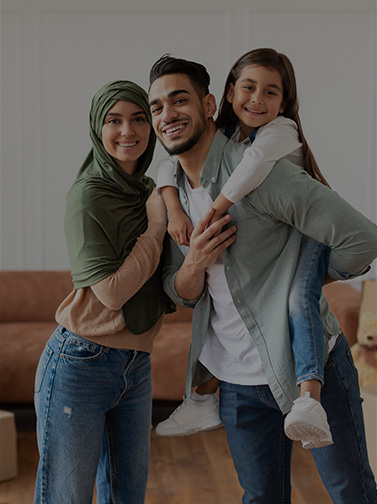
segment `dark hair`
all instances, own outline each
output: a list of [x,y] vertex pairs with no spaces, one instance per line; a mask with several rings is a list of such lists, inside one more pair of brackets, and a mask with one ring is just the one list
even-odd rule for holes
[[298,111],[299,107],[295,74],[292,63],[287,56],[272,49],[268,48],[260,48],[248,52],[243,55],[235,62],[230,71],[226,80],[223,95],[221,99],[218,115],[216,121],[216,126],[220,128],[230,124],[237,124],[239,121],[233,110],[232,104],[227,101],[227,93],[231,84],[235,84],[244,68],[250,65],[258,65],[277,70],[281,76],[283,88],[283,102],[284,110],[282,115],[296,122],[300,141],[303,147],[304,163],[304,169],[315,179],[330,187],[322,174],[309,147],[304,135]]
[[183,74],[187,75],[191,83],[201,98],[209,93],[210,77],[206,69],[202,64],[174,57],[169,54],[164,54],[155,62],[150,71],[149,78],[150,86],[157,79],[165,75],[174,74]]

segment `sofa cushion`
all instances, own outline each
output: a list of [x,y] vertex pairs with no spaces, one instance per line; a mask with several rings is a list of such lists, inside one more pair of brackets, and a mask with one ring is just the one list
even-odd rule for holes
[[[29,403],[33,402],[35,373],[40,356],[47,341],[58,325],[55,321],[48,322],[1,322],[0,339],[0,404]],[[156,339],[152,359],[152,391],[154,399],[165,400],[180,400],[184,394],[187,360],[191,338],[191,323],[192,311],[179,308],[176,313],[166,316],[164,325]]]
[[50,322],[32,322],[26,323],[18,322],[1,324],[0,339],[0,403],[29,403],[33,401],[34,389],[34,378],[38,362],[46,342],[57,327],[56,321]]
[[[35,373],[39,359],[46,342],[57,326],[54,319],[56,308],[72,288],[70,271],[24,271],[10,272],[2,271],[0,277],[0,402],[4,404],[9,403],[29,403],[33,401]],[[175,313],[167,315],[160,334],[156,338],[154,351],[152,355],[152,390],[154,399],[169,400],[181,400],[184,393],[187,360],[191,338],[191,323],[193,310],[178,308]],[[324,287],[324,291],[331,308],[338,320],[350,344],[356,343],[356,336],[361,293],[345,283],[338,282]]]
[[33,321],[37,322],[44,321],[53,321],[55,318],[55,313],[58,306],[69,293],[73,287],[71,276],[69,271],[0,271],[0,321],[5,322],[25,321],[26,322]]

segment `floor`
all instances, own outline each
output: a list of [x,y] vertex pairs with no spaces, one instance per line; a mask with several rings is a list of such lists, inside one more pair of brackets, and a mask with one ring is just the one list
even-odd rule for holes
[[[150,474],[145,504],[241,504],[242,493],[229,451],[224,430],[221,428],[192,436],[168,438],[159,437],[152,431]],[[19,473],[18,478],[0,483],[0,504],[32,504],[33,494],[35,475],[38,462],[38,457],[34,425],[35,419],[32,411],[26,410],[16,413],[16,420],[18,436],[18,464]],[[302,449],[299,443],[295,443],[292,464],[292,504],[328,504],[332,502],[324,488],[317,472],[310,452]],[[167,417],[174,405],[167,403],[154,408],[153,424]]]

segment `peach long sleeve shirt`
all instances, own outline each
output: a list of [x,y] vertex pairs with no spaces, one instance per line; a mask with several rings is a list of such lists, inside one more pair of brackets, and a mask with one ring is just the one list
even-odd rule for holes
[[162,325],[164,316],[150,329],[146,333],[135,335],[126,328],[120,309],[144,284],[152,275],[159,264],[166,228],[163,224],[152,222],[144,233],[140,235],[134,247],[121,266],[117,271],[94,285],[73,290],[63,301],[58,308],[56,314],[56,321],[70,331],[79,335],[89,340],[105,346],[126,349],[152,352],[154,340]]

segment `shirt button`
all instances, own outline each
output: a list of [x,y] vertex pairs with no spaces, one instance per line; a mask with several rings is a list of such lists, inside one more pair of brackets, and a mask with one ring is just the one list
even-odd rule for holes
[[216,180],[215,176],[214,178],[213,176],[211,179],[211,182],[215,182]]

